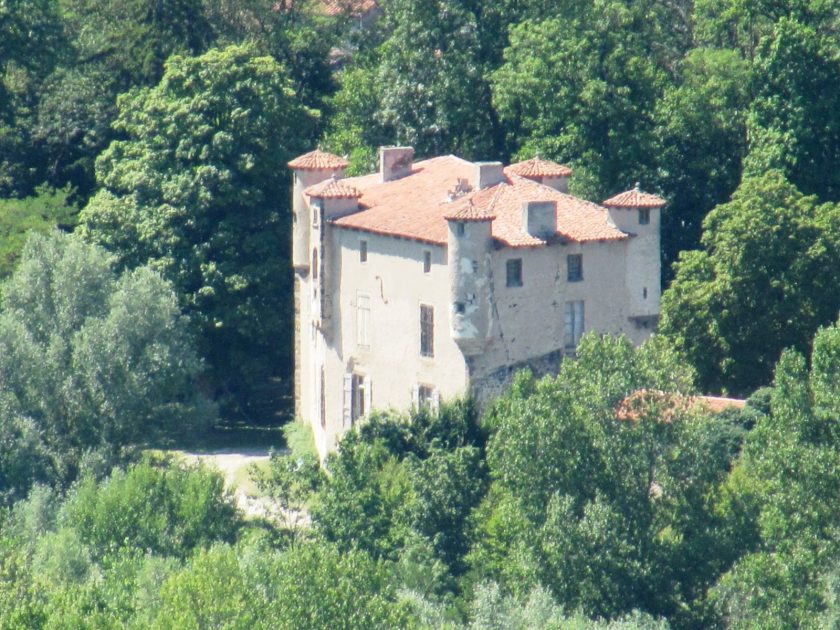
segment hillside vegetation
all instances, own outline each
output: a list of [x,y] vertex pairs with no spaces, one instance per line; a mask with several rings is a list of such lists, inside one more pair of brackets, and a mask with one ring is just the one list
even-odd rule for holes
[[[334,16],[321,0],[7,0],[0,5],[0,540],[0,628],[579,628],[834,627],[840,618],[838,419],[840,271],[840,4],[821,0],[380,0],[381,15],[362,27],[350,1]],[[516,160],[539,155],[572,166],[571,192],[597,202],[636,183],[664,197],[662,318],[658,334],[640,350],[621,339],[586,337],[578,359],[543,381],[524,374],[481,414],[468,399],[432,412],[379,413],[346,436],[323,470],[310,456],[277,457],[255,479],[267,496],[312,518],[278,523],[243,518],[215,472],[142,455],[147,446],[177,445],[219,422],[277,424],[290,419],[293,302],[290,257],[290,159],[317,146],[349,157],[354,174],[374,168],[376,148],[386,144],[413,145],[419,158],[452,153],[474,160]],[[714,414],[695,400],[700,392],[747,397],[746,408]]]

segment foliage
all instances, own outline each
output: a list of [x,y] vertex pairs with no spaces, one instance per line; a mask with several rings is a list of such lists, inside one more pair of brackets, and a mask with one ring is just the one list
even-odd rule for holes
[[541,20],[526,20],[512,28],[510,45],[505,51],[505,63],[492,75],[493,101],[520,158],[530,158],[536,153],[559,161],[572,163],[577,169],[572,184],[586,196],[599,200],[626,188],[634,181],[653,181],[651,167],[654,156],[653,117],[655,105],[666,83],[665,67],[670,59],[649,54],[648,42],[652,37],[668,40],[668,23],[653,2],[628,3],[600,0]]
[[187,556],[195,547],[206,547],[213,541],[234,541],[239,518],[232,496],[223,487],[221,474],[201,468],[159,467],[146,462],[129,467],[125,472],[117,471],[100,484],[90,477],[85,478],[71,492],[59,515],[59,522],[75,531],[81,540],[101,557],[120,547],[128,547],[165,556]]
[[131,92],[120,100],[116,127],[126,138],[114,142],[97,160],[97,176],[102,188],[82,212],[83,234],[116,254],[122,266],[131,267],[147,263],[172,282],[199,335],[200,351],[206,359],[218,391],[231,403],[245,406],[255,391],[279,371],[286,377],[291,354],[291,276],[287,243],[289,175],[281,166],[304,144],[312,115],[297,103],[282,68],[270,58],[258,57],[247,47],[232,47],[193,58],[172,58],[158,87]]
[[750,67],[735,51],[697,48],[688,53],[680,65],[681,81],[667,88],[657,104],[656,142],[660,146],[658,157],[661,186],[669,202],[663,213],[662,236],[664,261],[668,263],[675,261],[680,251],[693,248],[699,242],[702,220],[715,205],[726,202],[740,181],[742,162],[747,150],[747,125],[745,112],[749,103]]
[[497,580],[517,594],[541,584],[549,588],[563,606],[610,618],[638,607],[653,614],[679,616],[679,610],[703,595],[731,554],[709,501],[726,475],[741,438],[739,426],[694,406],[689,396],[690,378],[677,356],[656,340],[635,352],[626,340],[598,339],[590,334],[581,342],[577,361],[563,363],[557,377],[536,381],[526,374],[519,377],[510,392],[496,402],[489,419],[495,430],[488,445],[487,462],[495,485],[478,528],[471,557],[474,575]]
[[716,207],[704,220],[703,251],[684,252],[676,266],[676,278],[663,297],[661,331],[672,339],[697,370],[701,386],[707,391],[724,390],[743,394],[768,382],[774,365],[784,348],[791,347],[806,351],[817,328],[832,321],[840,308],[840,277],[835,271],[840,241],[836,204],[818,204],[817,198],[803,195],[777,171],[768,171],[761,176],[744,180],[730,202]]
[[[32,461],[40,461],[47,452],[54,471],[41,471],[34,479],[58,478],[70,481],[90,450],[99,450],[107,459],[118,455],[121,449],[159,434],[170,435],[199,429],[214,419],[214,408],[196,392],[194,381],[202,366],[194,351],[186,320],[181,314],[170,285],[145,266],[118,276],[107,253],[77,238],[57,233],[30,236],[17,269],[5,286],[0,321],[0,394],[4,440],[15,435],[16,448],[41,454]],[[0,475],[2,492],[25,492],[33,479],[12,475],[13,464]]]
[[736,468],[738,484],[732,490],[748,506],[757,528],[758,538],[752,552],[747,554],[723,577],[713,593],[715,603],[725,615],[729,628],[806,626],[826,608],[824,592],[837,555],[840,524],[833,506],[840,495],[840,478],[837,468],[839,442],[835,424],[840,405],[837,395],[836,373],[840,368],[840,328],[833,326],[819,330],[814,340],[810,371],[802,355],[786,350],[777,366],[770,413],[761,417],[745,442],[743,455]]
[[65,229],[75,226],[77,210],[68,200],[70,190],[51,190],[47,188],[40,188],[36,196],[23,199],[14,199],[0,200],[0,279],[4,279],[11,275],[19,258],[27,237],[30,231],[46,233],[58,227]]

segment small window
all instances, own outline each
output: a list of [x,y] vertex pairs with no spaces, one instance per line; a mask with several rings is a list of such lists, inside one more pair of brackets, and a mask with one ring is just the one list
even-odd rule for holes
[[433,408],[435,395],[434,394],[434,388],[428,385],[418,385],[417,398],[418,407],[430,410]]
[[506,287],[520,287],[523,285],[522,274],[522,259],[520,258],[508,260],[506,263]]
[[424,305],[420,305],[420,354],[424,357],[434,357],[434,310],[432,306]]
[[320,214],[321,208],[317,203],[313,203],[311,207],[312,217],[312,225],[314,228],[318,228],[320,223]]
[[320,369],[320,378],[319,407],[320,423],[322,428],[326,428],[326,405],[325,382],[325,371],[323,365]]
[[357,346],[361,348],[370,348],[370,296],[363,294],[357,294],[356,306],[357,324]]
[[366,393],[367,383],[367,379],[362,375],[356,373],[352,374],[351,397],[351,422],[354,423],[361,418],[367,413],[366,405],[367,391]]
[[643,299],[647,299],[648,293],[647,287],[644,287],[643,290]]
[[456,236],[461,237],[465,235],[465,224],[462,222],[457,222],[455,225],[455,232]]
[[568,282],[578,282],[583,280],[582,254],[573,254],[567,256],[567,278]]
[[576,348],[581,337],[584,331],[584,301],[571,301],[565,303],[564,339],[566,348],[570,350]]
[[424,273],[429,273],[431,270],[431,251],[423,251],[423,269]]
[[648,225],[650,222],[650,208],[639,208],[639,225]]
[[359,259],[362,264],[367,261],[368,248],[368,244],[366,240],[361,240],[359,246]]
[[454,309],[456,314],[464,314],[465,312],[465,304],[462,302],[456,302],[454,305]]
[[318,280],[318,254],[317,249],[312,249],[312,276],[313,280]]

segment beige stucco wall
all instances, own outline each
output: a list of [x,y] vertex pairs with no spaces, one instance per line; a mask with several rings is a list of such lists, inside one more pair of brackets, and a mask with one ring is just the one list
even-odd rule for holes
[[[625,300],[625,273],[627,240],[589,243],[555,244],[545,247],[496,250],[493,254],[494,318],[491,340],[483,354],[472,362],[474,376],[479,377],[503,366],[518,363],[564,348],[565,323],[564,310],[566,301],[584,300],[584,329],[615,334],[630,334],[632,325],[629,321]],[[522,258],[523,287],[506,287],[506,262],[515,258]],[[567,256],[571,254],[582,254],[583,281],[567,282]]]
[[[324,289],[331,297],[331,315],[310,345],[309,354],[302,352],[302,361],[310,363],[309,385],[301,387],[302,405],[313,427],[319,452],[323,455],[334,446],[337,439],[344,431],[344,375],[354,372],[369,378],[371,407],[405,409],[412,405],[419,384],[433,387],[442,399],[454,398],[467,390],[467,374],[464,358],[449,333],[449,279],[445,247],[338,228],[329,227],[326,234],[325,251]],[[434,358],[420,357],[420,304],[434,307]],[[369,346],[359,346],[357,330],[357,303],[360,294],[370,299]],[[317,388],[321,364],[325,366],[326,427],[322,428],[319,421]],[[423,256],[426,251],[431,253],[432,266],[429,273],[423,273]],[[359,252],[361,240],[367,241],[367,262],[360,262]],[[311,294],[311,276],[302,282],[302,294]]]

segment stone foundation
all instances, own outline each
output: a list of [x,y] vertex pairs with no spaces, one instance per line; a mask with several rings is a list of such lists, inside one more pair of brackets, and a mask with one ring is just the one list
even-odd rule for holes
[[486,375],[470,379],[470,391],[480,408],[484,407],[487,403],[504,393],[512,382],[516,374],[522,370],[529,369],[538,378],[547,375],[555,375],[559,369],[560,364],[563,360],[564,354],[562,350],[556,350],[547,354],[518,363],[500,368]]

